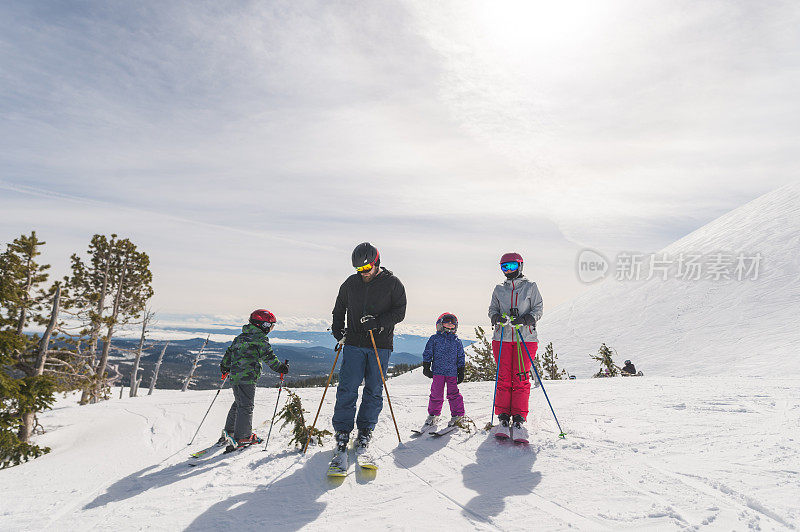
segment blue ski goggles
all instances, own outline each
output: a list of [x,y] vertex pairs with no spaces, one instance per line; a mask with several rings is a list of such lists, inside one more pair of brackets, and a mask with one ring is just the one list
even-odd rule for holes
[[518,270],[520,265],[519,262],[513,261],[515,262],[509,262],[501,263],[500,265],[501,269],[505,274],[505,272],[514,271]]

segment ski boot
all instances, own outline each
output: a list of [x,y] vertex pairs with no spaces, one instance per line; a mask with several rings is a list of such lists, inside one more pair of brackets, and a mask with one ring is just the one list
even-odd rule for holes
[[240,440],[238,440],[236,445],[230,444],[227,445],[225,452],[228,453],[235,451],[239,451],[244,449],[254,444],[263,443],[263,440],[254,433],[250,437]]
[[514,443],[521,444],[529,444],[529,437],[527,429],[524,425],[525,419],[521,415],[517,414],[512,417],[511,432]]
[[366,469],[378,469],[374,462],[374,459],[368,449],[369,443],[372,437],[372,429],[360,428],[358,434],[355,445],[356,460],[359,466]]
[[464,416],[459,416],[453,415],[448,423],[448,427],[459,426],[461,426],[460,425],[464,418]]
[[346,477],[348,466],[348,460],[347,447],[349,440],[350,432],[339,432],[335,433],[336,448],[329,466],[327,475],[330,477]]
[[422,435],[436,430],[436,426],[439,420],[440,415],[428,415],[425,421],[422,426],[418,429],[412,429],[412,437],[418,437]]
[[236,446],[236,442],[231,433],[230,434],[227,430],[223,430],[220,439],[216,443],[217,446],[224,446],[231,445]]
[[355,446],[357,453],[359,449],[366,450],[372,437],[372,430],[364,428],[362,429],[358,429],[358,434],[356,440]]
[[511,437],[510,428],[510,423],[511,419],[509,413],[501,413],[498,417],[499,423],[491,429],[491,434],[493,434],[496,439],[501,440],[507,440]]

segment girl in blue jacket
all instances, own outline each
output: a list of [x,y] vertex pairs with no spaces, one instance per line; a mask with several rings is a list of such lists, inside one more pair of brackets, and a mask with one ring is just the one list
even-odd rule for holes
[[463,398],[457,386],[464,380],[465,355],[463,346],[456,334],[458,323],[457,317],[450,313],[443,313],[437,320],[436,325],[437,333],[431,336],[426,345],[423,355],[423,372],[425,376],[433,379],[428,408],[429,415],[425,423],[427,425],[435,425],[441,413],[444,397],[444,390],[446,385],[451,417],[448,427],[457,424],[465,414]]

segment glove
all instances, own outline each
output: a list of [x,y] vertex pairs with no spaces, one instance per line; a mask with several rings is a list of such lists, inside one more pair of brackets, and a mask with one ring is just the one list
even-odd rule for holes
[[535,326],[536,320],[532,314],[524,314],[526,315],[519,316],[512,321],[512,325],[522,325]]
[[491,324],[494,328],[501,319],[501,317],[499,314],[495,314],[491,316]]
[[339,342],[341,341],[345,334],[345,330],[343,329],[338,329],[336,330],[332,330],[332,334],[335,339]]
[[375,316],[368,315],[361,318],[362,327],[366,331],[375,330],[379,328],[379,323]]
[[229,376],[229,372],[222,372],[221,376],[221,380],[223,380],[223,381]]
[[464,373],[465,369],[464,366],[457,368],[457,384],[461,384],[463,382],[464,378]]
[[289,366],[288,361],[285,362],[280,364],[276,371],[279,373],[284,374],[288,374],[289,372]]
[[423,362],[423,373],[426,377],[431,378],[433,377],[433,374],[431,370],[431,363],[429,362]]

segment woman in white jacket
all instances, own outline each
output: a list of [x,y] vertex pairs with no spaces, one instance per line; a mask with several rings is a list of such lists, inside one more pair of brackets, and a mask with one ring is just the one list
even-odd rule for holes
[[[505,253],[500,260],[500,267],[507,280],[496,286],[493,292],[488,313],[494,328],[492,347],[494,357],[499,366],[495,405],[495,410],[500,422],[493,430],[496,437],[502,439],[512,438],[517,442],[524,443],[528,442],[528,434],[524,424],[527,418],[530,389],[530,360],[527,356],[535,357],[538,345],[536,323],[542,316],[543,302],[536,283],[527,279],[522,273],[523,267],[523,257],[517,253]],[[508,316],[511,321],[506,321],[502,315]],[[502,336],[502,354],[499,350]]]

